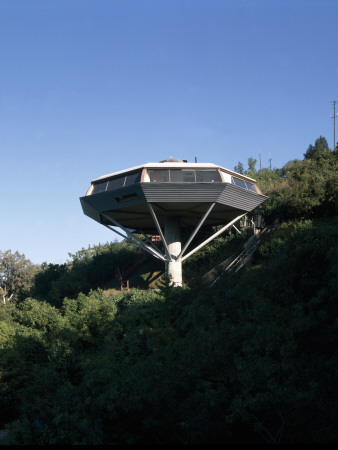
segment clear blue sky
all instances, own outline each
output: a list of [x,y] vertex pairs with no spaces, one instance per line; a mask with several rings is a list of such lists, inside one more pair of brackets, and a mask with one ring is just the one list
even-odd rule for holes
[[91,180],[102,175],[149,162],[157,162],[170,156],[194,162],[195,155],[199,162],[211,162],[232,169],[240,160],[245,166],[248,157],[261,158],[263,168],[271,157],[273,167],[281,167],[291,159],[302,159],[305,151],[322,134],[333,148],[332,100],[338,100],[338,38],[337,34],[338,0],[0,0],[0,182],[1,192],[0,249],[18,251],[35,263],[62,263],[69,259],[68,254],[95,244],[114,240],[116,235],[83,214],[78,198],[86,193]]

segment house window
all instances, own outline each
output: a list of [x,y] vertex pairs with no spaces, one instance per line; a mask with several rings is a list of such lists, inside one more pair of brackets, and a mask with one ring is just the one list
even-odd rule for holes
[[141,171],[137,171],[139,172],[134,172],[124,175],[112,178],[107,181],[107,180],[101,182],[95,183],[92,194],[102,193],[101,192],[114,190],[140,182],[141,176]]
[[128,200],[134,199],[138,197],[136,193],[133,193],[129,194],[123,195],[116,197],[115,196],[116,201],[120,203],[123,202],[130,201]]
[[101,193],[106,191],[107,185],[107,181],[102,181],[104,182],[95,183],[91,194],[96,194]]
[[200,170],[178,169],[157,169],[149,169],[148,172],[150,182],[156,182],[187,183],[204,182],[208,183],[215,182],[221,182],[221,178],[219,172],[216,170]]
[[247,190],[249,190],[253,192],[256,192],[254,184],[235,177],[232,177],[232,184],[234,184]]

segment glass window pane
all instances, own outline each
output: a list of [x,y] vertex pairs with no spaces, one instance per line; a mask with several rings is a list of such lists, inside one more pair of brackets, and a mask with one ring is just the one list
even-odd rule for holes
[[174,170],[170,169],[170,182],[183,182],[183,174],[182,170],[178,169],[179,170]]
[[245,182],[248,190],[252,190],[250,191],[256,192],[255,188],[253,184],[248,182]]
[[118,203],[129,201],[129,200],[137,198],[139,196],[135,193],[131,193],[131,194],[122,195],[115,198],[117,202],[120,202]]
[[169,182],[169,170],[162,169],[156,170],[152,170],[152,169],[147,171],[150,179],[150,182]]
[[221,180],[219,172],[216,170],[197,170],[196,173],[196,181],[199,182],[220,182]]
[[92,193],[93,194],[102,193],[100,192],[105,192],[106,190],[107,185],[107,181],[103,181],[101,182],[95,183],[94,186]]
[[183,180],[183,182],[195,182],[195,171],[193,170],[182,170]]
[[128,174],[126,177],[125,186],[137,183],[140,181],[141,177],[141,172],[133,172],[135,173]]
[[233,177],[232,176],[232,180],[233,184],[234,184],[245,189],[246,189],[246,185],[244,181],[240,179]]
[[125,176],[121,176],[123,177],[120,177],[109,180],[107,190],[112,190],[117,189],[123,187],[125,179]]

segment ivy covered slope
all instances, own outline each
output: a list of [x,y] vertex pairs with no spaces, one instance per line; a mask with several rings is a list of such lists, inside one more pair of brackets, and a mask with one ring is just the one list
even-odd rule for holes
[[108,281],[104,265],[111,269],[139,256],[134,248],[115,243],[80,251],[66,266],[44,265],[31,279],[30,290],[0,307],[0,429],[9,430],[0,434],[0,443],[13,445],[72,444],[139,444],[338,443],[338,396],[338,302],[338,243],[337,195],[338,151],[327,148],[323,137],[307,150],[304,160],[290,162],[281,169],[255,171],[254,159],[250,159],[248,169],[269,199],[264,205],[267,224],[278,217],[281,223],[257,250],[250,265],[238,273],[221,277],[212,287],[200,276],[237,248],[240,237],[229,235],[216,241],[214,245],[198,252],[184,270],[192,275],[185,288],[172,288],[165,279],[159,291],[132,289],[128,292],[102,289]]

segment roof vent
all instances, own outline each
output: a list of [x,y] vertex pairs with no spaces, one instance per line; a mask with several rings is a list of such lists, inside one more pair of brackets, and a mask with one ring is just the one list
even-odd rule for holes
[[164,160],[158,161],[161,163],[177,163],[175,162],[183,163],[184,161],[182,160],[170,157],[170,158]]

